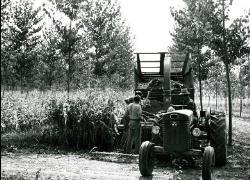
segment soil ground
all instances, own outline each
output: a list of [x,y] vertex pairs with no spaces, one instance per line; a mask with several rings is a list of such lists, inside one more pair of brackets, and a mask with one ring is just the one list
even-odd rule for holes
[[[160,179],[190,180],[201,179],[201,170],[200,163],[198,163],[193,167],[182,167],[174,165],[163,165],[158,164],[155,168],[152,177],[145,178],[140,175],[138,164],[138,155],[126,155],[119,153],[59,153],[52,153],[44,151],[36,151],[11,149],[13,150],[1,150],[1,179],[87,179],[106,179],[110,180],[137,179],[141,180],[146,179]],[[222,180],[223,179],[237,179],[250,180],[250,118],[242,118],[234,117],[233,121],[233,146],[228,148],[228,162],[226,166],[220,167],[214,169],[214,179]]]

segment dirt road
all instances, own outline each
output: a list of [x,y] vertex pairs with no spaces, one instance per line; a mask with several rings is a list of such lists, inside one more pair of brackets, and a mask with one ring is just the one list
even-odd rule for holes
[[[47,179],[49,178],[54,179],[115,179],[113,180],[122,179],[140,179],[140,176],[138,168],[138,164],[132,163],[123,163],[107,162],[94,160],[90,160],[79,155],[46,155],[28,154],[24,155],[18,154],[10,154],[2,157],[2,163],[1,167],[3,175],[7,172],[10,174],[15,174],[19,173],[28,178],[35,178],[36,176],[41,177]],[[167,170],[159,169],[155,171],[155,178],[159,179],[163,178],[173,178],[173,170]]]
[[[29,154],[9,153],[2,156],[1,163],[1,173],[2,179],[9,177],[13,177],[13,179],[19,178],[24,179],[110,179],[116,180],[135,179],[156,179],[160,180],[167,179],[189,179],[191,180],[200,179],[201,175],[200,169],[198,166],[193,168],[178,170],[172,167],[158,167],[154,169],[154,176],[149,178],[144,178],[140,176],[138,165],[135,158],[132,163],[121,163],[92,160],[89,159],[80,155],[66,155],[44,154]],[[215,169],[214,176],[218,179],[247,179],[246,172],[240,167],[231,168],[226,166],[227,167],[219,168]]]
[[[201,172],[199,164],[198,166],[191,168],[180,168],[166,166],[164,167],[156,167],[154,170],[153,177],[145,178],[140,176],[138,164],[138,156],[127,156],[114,153],[103,155],[97,154],[94,156],[83,154],[71,154],[73,153],[63,154],[33,153],[20,151],[14,152],[7,152],[3,151],[1,154],[1,179],[87,179],[85,180],[94,179],[106,179],[110,180],[141,179],[139,180],[148,179],[172,179],[179,180],[177,179],[190,180],[201,179]],[[214,169],[214,179],[238,179],[243,179],[250,180],[250,137],[249,133],[250,125],[250,121],[238,119],[236,123],[237,127],[234,134],[234,146],[229,148],[228,163],[226,166]]]

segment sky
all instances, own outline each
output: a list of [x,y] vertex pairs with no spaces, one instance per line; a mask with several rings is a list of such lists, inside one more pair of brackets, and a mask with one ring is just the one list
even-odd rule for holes
[[132,34],[135,38],[134,45],[136,52],[155,52],[166,51],[169,44],[171,40],[170,32],[173,26],[173,20],[170,13],[169,7],[175,5],[173,6],[183,7],[183,2],[180,0],[118,0],[119,3],[120,1],[122,14],[126,20],[127,24],[131,29]]
[[[181,8],[185,6],[182,0],[117,0],[120,4],[123,18],[125,18],[127,24],[131,29],[132,35],[134,38],[134,44],[135,52],[156,52],[167,51],[167,47],[172,44],[170,32],[173,30],[173,19],[170,13],[170,7]],[[231,19],[238,17],[243,14],[243,12],[250,8],[250,0],[233,0],[232,6],[230,8],[230,15]]]
[[[131,29],[131,35],[134,40],[134,52],[158,52],[167,51],[168,47],[172,44],[170,32],[173,31],[174,21],[170,13],[170,6],[178,9],[185,7],[185,3],[181,0],[117,0],[121,6],[122,17],[125,19],[126,23]],[[230,8],[230,18],[234,19],[238,17],[243,14],[245,10],[250,10],[250,0],[234,0]],[[36,0],[37,5],[47,0]]]

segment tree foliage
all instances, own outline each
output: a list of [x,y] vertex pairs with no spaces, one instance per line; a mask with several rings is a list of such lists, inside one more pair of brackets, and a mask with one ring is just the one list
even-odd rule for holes
[[[250,49],[249,42],[249,13],[244,17],[240,17],[232,22],[229,26],[225,26],[229,19],[228,14],[228,6],[227,1],[223,0],[204,0],[200,1],[192,0],[185,0],[187,7],[186,9],[178,11],[171,11],[178,25],[175,29],[175,33],[173,34],[175,46],[181,50],[187,50],[193,52],[197,49],[198,58],[198,67],[201,68],[201,60],[200,51],[203,46],[208,46],[219,58],[223,62],[225,66],[227,86],[227,90],[229,113],[229,144],[232,145],[232,106],[231,89],[232,83],[231,78],[234,76],[231,72],[231,66],[233,66],[236,60],[249,53]],[[210,68],[216,64],[212,63],[205,66]],[[201,80],[201,73],[199,73],[199,80]],[[201,110],[202,108],[202,97],[200,97],[201,101]],[[208,58],[203,58],[207,63]],[[201,81],[200,83],[200,93],[201,91]]]
[[51,28],[45,28],[43,32],[43,36],[44,40],[42,44],[41,45],[40,67],[40,73],[39,75],[41,79],[43,87],[48,87],[51,89],[53,84],[58,81],[59,77],[64,77],[63,69],[61,61],[62,61],[61,58],[58,39],[58,35],[53,27],[49,27]]
[[[223,19],[226,20],[228,19],[228,15],[223,13],[222,5],[219,1],[207,0],[198,1],[194,0],[185,0],[186,8],[179,10],[170,9],[173,16],[176,22],[174,32],[172,33],[174,44],[170,49],[170,51],[186,52],[186,51],[194,53],[193,54],[194,59],[193,63],[193,67],[196,77],[201,80],[205,80],[211,76],[211,71],[209,76],[208,74],[212,67],[216,65],[220,59],[216,58],[211,58],[211,54],[214,54],[221,58],[221,60],[225,61],[225,51],[223,39],[223,33],[225,32],[226,49],[228,53],[227,63],[229,64],[234,62],[238,58],[240,58],[249,52],[249,13],[236,19],[229,27],[224,30],[223,23]],[[204,47],[206,50],[202,52]],[[200,71],[198,70],[200,65]]]
[[74,73],[76,70],[77,63],[76,62],[77,60],[75,56],[78,52],[79,48],[77,48],[79,40],[81,39],[81,34],[80,36],[79,31],[81,28],[78,22],[77,22],[79,18],[78,14],[80,10],[80,3],[83,1],[79,0],[62,1],[56,0],[54,1],[52,0],[52,4],[56,5],[56,10],[64,14],[65,15],[64,19],[68,21],[68,23],[64,23],[61,21],[56,19],[54,14],[50,12],[44,7],[45,12],[46,12],[53,21],[55,27],[58,33],[59,37],[58,48],[59,46],[62,56],[62,57],[65,63],[67,90],[68,94],[70,90],[70,86],[74,77]]
[[9,56],[8,49],[8,21],[10,17],[9,10],[10,6],[10,2],[9,0],[5,0],[1,2],[1,78],[1,83],[8,84],[9,84],[11,72],[11,66],[8,61],[8,54]]
[[[213,49],[218,56],[222,57],[223,62],[226,64],[234,63],[237,58],[240,58],[246,54],[250,52],[250,46],[249,37],[250,33],[249,28],[249,19],[247,14],[245,18],[242,16],[236,19],[232,22],[228,28],[223,27],[223,22],[222,24],[223,17],[226,21],[228,17],[228,16],[221,13],[220,14],[221,10],[216,11],[218,12],[213,12],[212,16],[208,19],[212,26],[212,31],[213,35],[211,38],[210,45],[211,49]],[[227,51],[228,55],[227,60],[225,57],[225,50]],[[223,41],[223,40],[223,36],[225,36],[225,47]]]
[[249,53],[250,49],[247,39],[249,38],[249,30],[245,31],[244,24],[246,22],[250,22],[247,20],[243,20],[242,18],[234,20],[234,21],[228,28],[224,25],[228,17],[226,11],[226,4],[224,0],[218,3],[217,3],[219,8],[213,14],[212,20],[209,19],[213,28],[212,29],[213,36],[211,40],[210,46],[215,52],[219,56],[220,56],[225,65],[227,84],[228,103],[229,111],[229,145],[232,145],[232,98],[231,85],[232,85],[230,77],[231,72],[230,71],[230,64],[234,64],[236,59],[241,57],[247,53]]
[[38,48],[40,40],[40,36],[39,32],[41,31],[42,27],[41,21],[43,17],[40,13],[40,8],[36,9],[33,8],[33,2],[29,0],[23,0],[19,2],[14,2],[11,4],[10,15],[10,22],[8,26],[9,27],[8,32],[8,42],[7,47],[9,55],[7,60],[9,64],[8,68],[9,67],[13,68],[12,72],[15,76],[16,80],[20,83],[21,88],[31,83],[37,61]]
[[54,0],[45,0],[43,4],[39,6],[34,6],[34,0],[30,0],[12,1],[6,0],[1,3],[1,81],[2,85],[17,87],[25,87],[46,89],[47,87],[51,88],[56,86],[65,88],[69,91],[70,88],[93,87],[112,85],[122,87],[129,87],[131,79],[131,71],[133,53],[133,49],[130,37],[130,31],[123,21],[119,5],[116,1],[84,0],[72,0],[68,1]]
[[209,67],[215,62],[211,62],[211,52],[208,50],[202,52],[204,48],[208,46],[210,41],[210,37],[212,36],[211,30],[211,26],[208,21],[209,16],[211,15],[210,12],[214,11],[215,7],[211,0],[195,1],[197,0],[185,0],[186,5],[187,7],[181,10],[177,10],[171,9],[171,13],[175,20],[176,24],[174,31],[172,35],[174,43],[173,48],[180,52],[191,52],[193,58],[193,62],[192,62],[195,74],[196,79],[198,79],[199,83],[200,95],[200,99],[201,109],[203,109],[202,96],[202,81],[206,80],[208,75]]
[[98,76],[106,76],[110,81],[114,75],[115,79],[119,79],[119,83],[123,84],[131,79],[126,77],[131,73],[132,57],[132,46],[131,42],[129,38],[130,33],[128,27],[126,27],[122,19],[119,5],[109,0],[105,1],[96,0],[94,1],[89,1],[84,7],[87,16],[82,19],[86,27],[86,33],[90,41],[89,48],[93,49],[92,57],[94,65],[93,69],[93,73]]
[[243,58],[238,61],[242,62],[240,63],[239,74],[239,78],[238,82],[239,88],[239,94],[241,98],[245,98],[246,94],[246,88],[249,87],[250,87],[250,65],[249,54],[247,57],[247,55],[243,57]]

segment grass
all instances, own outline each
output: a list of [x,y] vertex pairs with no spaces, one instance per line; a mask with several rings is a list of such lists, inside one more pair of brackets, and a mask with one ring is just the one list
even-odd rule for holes
[[1,145],[2,147],[6,147],[11,148],[12,146],[15,147],[27,147],[34,146],[40,143],[41,141],[42,134],[38,132],[34,131],[29,131],[27,132],[20,132],[18,133],[14,132],[6,133],[1,135]]
[[4,180],[26,180],[31,178],[29,177],[30,178],[26,177],[20,173],[18,174],[8,175],[10,174],[6,175],[3,173],[2,172],[1,179]]

